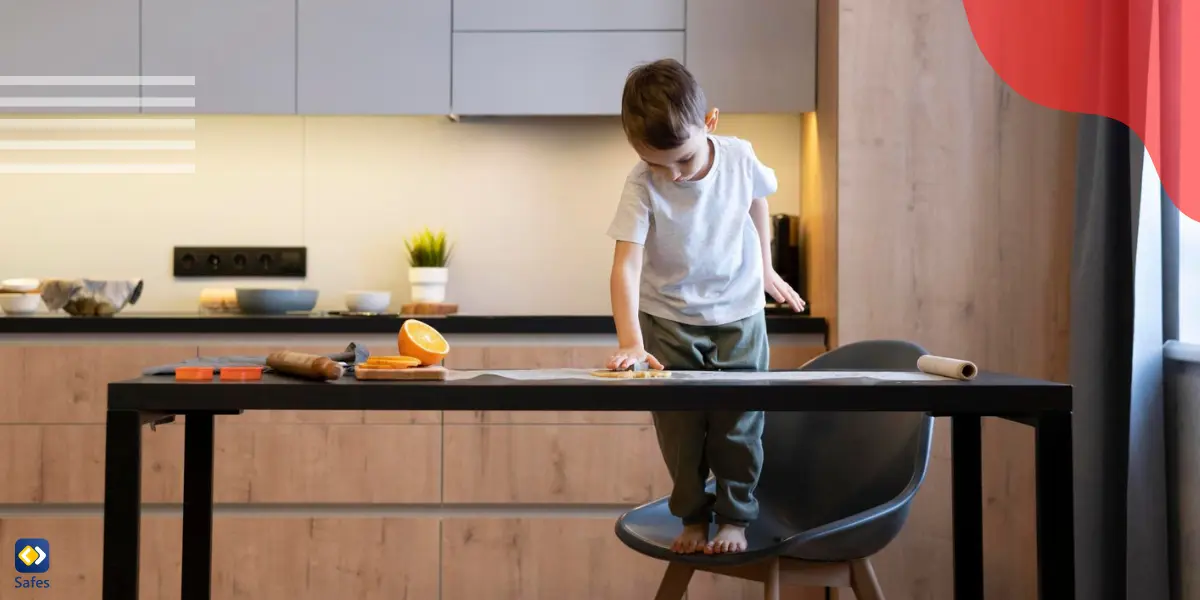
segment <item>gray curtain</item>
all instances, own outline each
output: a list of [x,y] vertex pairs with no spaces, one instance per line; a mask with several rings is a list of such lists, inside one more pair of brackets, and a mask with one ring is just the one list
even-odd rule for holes
[[[1077,593],[1078,600],[1168,600],[1166,500],[1162,400],[1162,249],[1158,202],[1143,203],[1144,146],[1125,125],[1107,118],[1088,115],[1081,118],[1078,144],[1077,187],[1071,290],[1071,335],[1070,378],[1075,390],[1074,425]],[[1153,198],[1159,198],[1155,176]]]

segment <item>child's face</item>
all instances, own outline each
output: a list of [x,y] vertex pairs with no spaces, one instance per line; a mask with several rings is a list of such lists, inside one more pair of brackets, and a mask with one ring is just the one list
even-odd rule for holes
[[691,135],[684,143],[673,149],[661,150],[638,145],[634,147],[640,158],[650,166],[653,171],[676,182],[690,181],[707,173],[711,160],[707,134],[715,129],[717,114],[714,108],[707,116],[705,128],[694,127]]

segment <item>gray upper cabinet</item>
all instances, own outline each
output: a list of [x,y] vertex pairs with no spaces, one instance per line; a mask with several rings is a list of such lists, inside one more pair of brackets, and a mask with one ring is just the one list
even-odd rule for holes
[[816,0],[687,0],[687,65],[704,87],[709,104],[727,112],[746,113],[793,113],[815,111],[816,23]]
[[143,76],[195,76],[195,87],[177,86],[144,89],[143,97],[151,97],[194,98],[195,107],[180,106],[178,101],[162,100],[167,106],[144,106],[143,112],[189,112],[201,114],[239,113],[244,114],[287,114],[296,113],[296,1],[291,0],[142,0],[142,60]]
[[683,30],[685,23],[685,0],[454,0],[454,31],[548,31]]
[[683,61],[684,32],[548,32],[454,33],[453,112],[462,115],[619,115],[621,90],[629,70],[638,64],[668,57]]
[[[138,40],[139,0],[106,0],[102,2],[79,2],[72,0],[0,0],[0,113],[136,113],[138,109],[139,44]],[[107,80],[87,79],[104,76]]]
[[298,21],[297,108],[303,114],[448,114],[450,110],[451,36],[451,0],[298,0]]
[[0,112],[255,114],[309,114],[618,115],[620,92],[626,73],[635,65],[670,56],[684,62],[704,86],[710,104],[730,113],[795,113],[815,110],[816,0],[112,0],[80,3],[74,0],[0,0]]

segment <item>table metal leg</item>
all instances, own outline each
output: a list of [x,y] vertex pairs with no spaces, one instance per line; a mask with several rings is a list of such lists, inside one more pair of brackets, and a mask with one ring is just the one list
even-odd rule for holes
[[952,508],[954,555],[954,597],[958,600],[982,600],[984,596],[983,563],[982,452],[981,420],[979,416],[952,416],[951,420],[952,482]]
[[141,482],[142,418],[138,411],[108,410],[106,419],[104,512],[103,517],[102,600],[139,600],[140,521]]
[[1074,599],[1075,594],[1073,461],[1071,413],[1049,413],[1040,417],[1036,426],[1036,481],[1038,579],[1039,597],[1043,600]]
[[214,414],[187,414],[185,422],[185,433],[181,584],[181,600],[209,600],[211,593],[214,450]]

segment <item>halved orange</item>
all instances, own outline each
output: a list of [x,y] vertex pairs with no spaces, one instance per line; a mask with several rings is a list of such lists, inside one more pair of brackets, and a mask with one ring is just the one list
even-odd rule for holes
[[441,363],[449,352],[449,344],[437,330],[424,322],[414,319],[408,319],[403,324],[398,335],[398,348],[401,355],[414,357],[419,360],[421,366],[429,366]]

